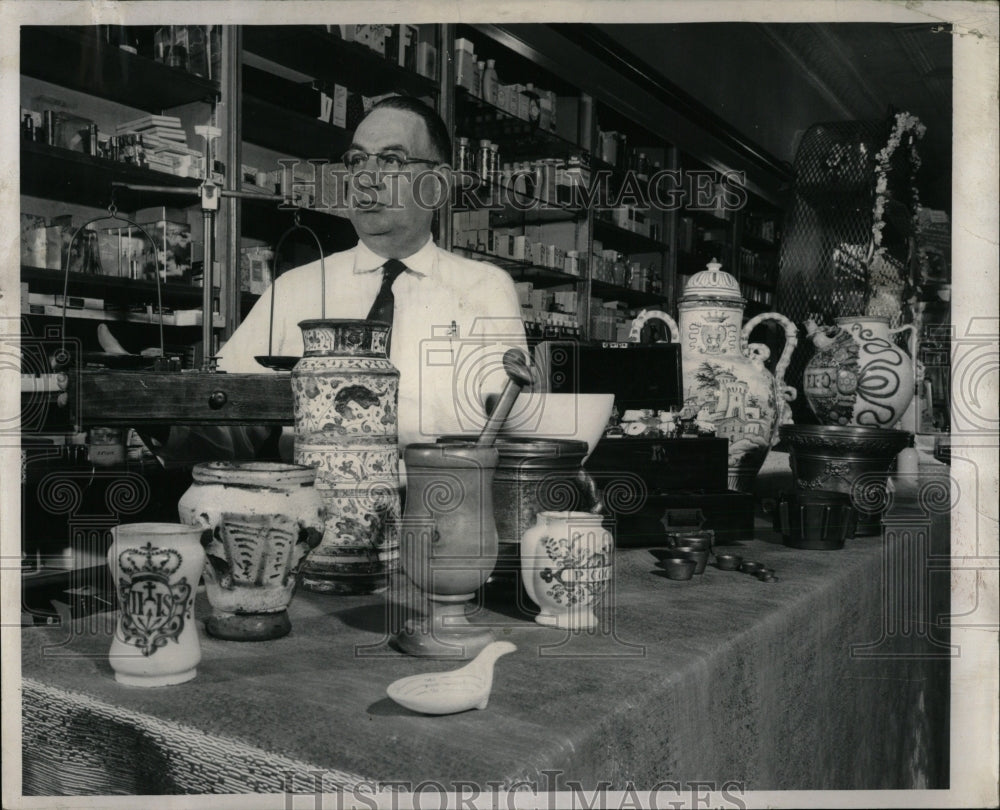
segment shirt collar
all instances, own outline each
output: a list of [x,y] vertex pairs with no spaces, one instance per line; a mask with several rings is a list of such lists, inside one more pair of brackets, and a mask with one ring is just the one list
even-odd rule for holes
[[[432,239],[429,235],[427,241],[419,250],[407,257],[401,259],[407,266],[408,270],[419,276],[424,277],[432,274],[436,260],[436,247]],[[366,274],[380,270],[387,260],[386,258],[377,254],[359,240],[355,249],[354,274]]]

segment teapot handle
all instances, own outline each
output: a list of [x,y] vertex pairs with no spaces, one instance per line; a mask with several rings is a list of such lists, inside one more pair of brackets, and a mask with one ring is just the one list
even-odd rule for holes
[[662,320],[667,326],[670,332],[671,343],[680,343],[680,338],[678,326],[672,317],[664,312],[657,310],[648,310],[644,309],[639,314],[632,322],[629,335],[629,342],[639,342],[642,328],[649,320]]
[[750,335],[755,327],[765,320],[775,320],[785,328],[785,341],[783,350],[775,368],[774,377],[779,386],[782,384],[784,375],[798,341],[797,329],[791,320],[777,312],[769,312],[760,314],[750,319],[744,326],[742,332],[742,338],[744,345],[748,344]]

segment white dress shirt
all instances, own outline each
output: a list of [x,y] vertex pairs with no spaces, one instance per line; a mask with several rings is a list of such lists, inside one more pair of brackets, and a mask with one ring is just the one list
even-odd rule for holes
[[[400,372],[398,426],[400,449],[413,442],[432,441],[443,434],[479,432],[485,420],[485,396],[501,391],[506,378],[502,368],[502,353],[512,346],[527,351],[518,298],[510,275],[493,265],[466,259],[438,248],[430,238],[420,250],[402,260],[409,268],[393,282],[394,309],[390,360]],[[258,355],[301,356],[304,347],[299,322],[315,318],[365,319],[380,288],[384,259],[360,242],[355,248],[325,257],[325,308],[320,260],[279,275],[274,285],[275,312],[271,350],[267,344],[271,315],[271,291],[265,292],[219,353],[219,369],[227,372],[262,373],[267,370],[253,359]]]

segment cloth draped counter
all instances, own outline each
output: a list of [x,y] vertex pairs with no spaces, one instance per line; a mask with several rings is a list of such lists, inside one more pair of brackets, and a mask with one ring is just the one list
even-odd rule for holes
[[[646,548],[619,549],[602,629],[573,636],[536,625],[517,595],[489,592],[470,620],[493,624],[497,638],[513,641],[519,649],[498,662],[488,708],[439,718],[415,714],[386,698],[385,686],[405,675],[453,669],[461,663],[408,658],[388,646],[386,629],[399,625],[399,606],[413,596],[331,597],[299,591],[291,603],[292,635],[259,643],[223,642],[202,634],[202,660],[196,680],[180,686],[145,690],[117,685],[106,658],[113,615],[90,617],[71,627],[23,630],[23,792],[27,795],[313,792],[319,773],[326,790],[393,780],[474,784],[532,782],[542,791],[576,781],[589,790],[606,780],[615,789],[649,790],[664,782],[735,783],[745,790],[945,788],[948,778],[950,646],[939,620],[949,607],[948,511],[914,508],[886,516],[882,537],[855,538],[840,552],[789,549],[759,520],[756,537],[732,549],[776,569],[778,581],[767,584],[745,574],[710,568],[687,583],[665,579]],[[787,484],[787,457],[775,453],[780,481]],[[208,614],[202,594],[198,616]]]

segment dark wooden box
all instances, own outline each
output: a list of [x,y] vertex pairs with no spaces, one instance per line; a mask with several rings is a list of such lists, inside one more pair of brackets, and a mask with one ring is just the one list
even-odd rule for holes
[[727,492],[728,440],[721,438],[659,438],[623,437],[601,439],[585,465],[601,489],[618,480],[628,481],[637,476],[641,479],[647,495],[684,489]]
[[617,546],[624,547],[666,545],[667,524],[681,528],[700,521],[701,528],[714,530],[716,545],[724,545],[752,539],[754,528],[754,500],[752,494],[733,491],[714,492],[682,491],[649,495],[636,512],[629,508],[617,512],[611,502],[605,511],[615,520],[614,532]]

